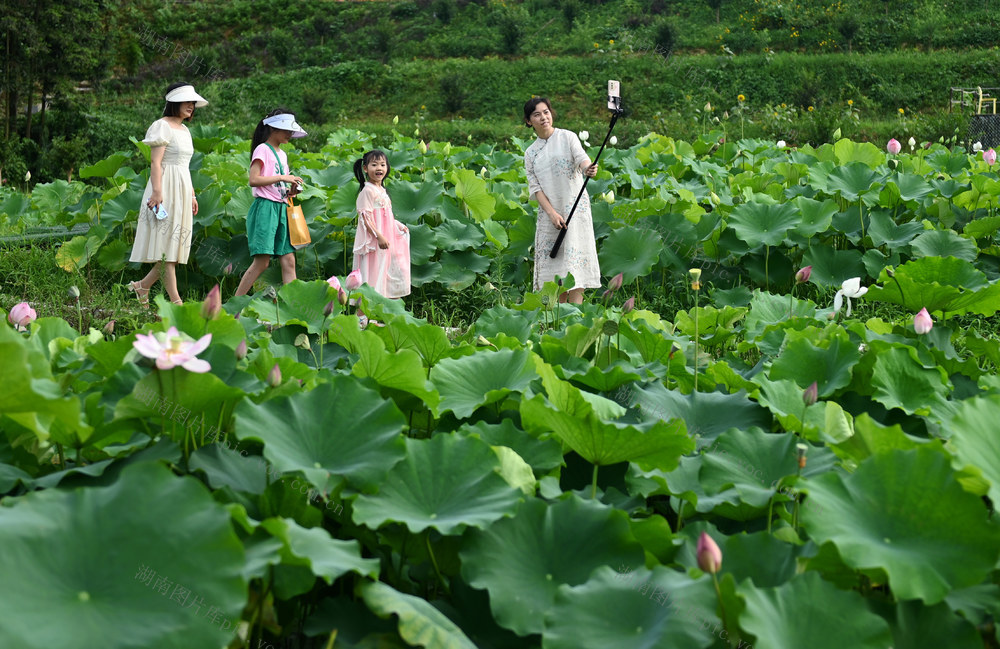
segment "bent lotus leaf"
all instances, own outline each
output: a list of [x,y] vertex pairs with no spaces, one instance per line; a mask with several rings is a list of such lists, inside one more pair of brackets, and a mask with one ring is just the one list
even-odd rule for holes
[[[884,270],[878,279],[881,286],[875,285],[870,286],[866,298],[897,304],[914,313],[925,307],[930,312],[954,312],[960,308],[960,301],[970,293],[974,293],[990,286],[985,274],[968,261],[952,257],[924,257],[907,262],[895,269],[893,279]],[[992,316],[992,312],[983,314]]]
[[888,408],[899,408],[910,415],[917,412],[928,413],[945,402],[948,392],[947,375],[942,367],[925,368],[918,362],[915,349],[911,347],[897,346],[880,351],[875,361],[871,384],[875,390],[873,398]]
[[258,405],[246,400],[240,403],[234,411],[235,435],[238,439],[258,439],[264,443],[264,455],[280,473],[301,471],[313,485],[323,490],[332,477],[332,488],[346,481],[361,488],[373,486],[381,480],[389,469],[403,458],[406,449],[401,432],[406,421],[394,404],[350,377],[338,375],[309,392],[296,394],[292,397],[271,399]]
[[511,487],[500,474],[500,461],[489,445],[476,438],[451,435],[438,435],[428,440],[407,439],[407,453],[405,459],[393,467],[375,495],[362,494],[355,502],[353,516],[354,522],[375,529],[388,522],[402,522],[414,535],[430,527],[445,535],[459,534],[468,526],[483,528],[501,517],[512,514],[520,499],[519,491]]
[[442,359],[431,371],[431,379],[441,395],[440,403],[437,407],[437,415],[450,410],[459,418],[468,418],[479,407],[501,401],[509,394],[524,391],[537,376],[531,351],[504,349],[494,352],[478,352],[472,355],[451,359]]
[[366,559],[361,557],[360,544],[357,540],[344,540],[332,538],[326,530],[320,527],[304,528],[291,519],[272,518],[262,521],[261,526],[275,538],[281,541],[283,545],[280,554],[282,564],[306,566],[315,575],[329,584],[341,576],[350,572],[373,578],[378,578],[380,564],[377,559]]
[[989,497],[995,503],[1000,502],[1000,438],[995,433],[995,427],[1000,418],[1000,395],[993,394],[966,400],[960,405],[958,411],[946,428],[951,431],[950,443],[956,457],[955,467],[974,466],[990,484]]
[[[716,612],[715,596],[709,579],[694,580],[686,574],[658,566],[651,571],[644,569],[619,573],[609,567],[600,568],[588,582],[577,586],[564,585],[559,589],[554,606],[547,618],[543,636],[543,649],[606,649],[610,647],[627,647],[631,649],[652,649],[697,648],[711,646],[714,639],[711,627],[721,628],[722,624]],[[645,585],[650,593],[661,593],[657,598],[638,589]]]
[[476,645],[472,643],[459,627],[428,602],[418,597],[404,594],[383,583],[377,582],[364,582],[357,587],[359,593],[370,610],[382,618],[388,618],[395,614],[398,618],[398,633],[409,645],[424,647],[431,649],[476,649]]
[[801,521],[816,543],[833,543],[847,565],[859,570],[880,569],[886,571],[893,594],[900,599],[920,599],[929,605],[942,601],[950,591],[980,583],[994,567],[1000,554],[1000,528],[988,522],[984,505],[980,498],[962,489],[945,453],[927,447],[909,451],[894,451],[873,456],[861,463],[853,474],[827,473],[807,482],[803,487],[817,507],[803,508]]
[[805,331],[790,331],[786,333],[784,347],[777,359],[773,361],[769,376],[773,380],[791,379],[804,389],[816,381],[819,397],[826,397],[851,383],[852,369],[861,358],[856,342],[852,342],[847,331],[836,325],[829,325],[826,330],[819,331],[811,328]]
[[[0,507],[0,571],[3,575],[0,602],[6,617],[0,628],[0,646],[33,649],[61,647],[216,649],[230,642],[246,600],[247,586],[241,573],[244,562],[243,547],[233,531],[228,511],[216,502],[197,480],[178,477],[159,463],[140,463],[125,468],[115,482],[105,487],[82,488],[71,491],[46,490],[5,502],[9,507]],[[214,621],[205,615],[210,605],[219,613]],[[95,557],[107,556],[113,549],[113,560],[95,561]],[[107,517],[112,512],[128,513],[113,520]]]
[[439,208],[441,204],[441,196],[443,192],[442,183],[424,182],[417,185],[401,179],[392,183],[392,206],[394,216],[400,221],[408,225],[415,224],[423,216]]
[[819,649],[840,649],[848,646],[854,649],[886,649],[894,644],[889,627],[885,620],[871,612],[862,597],[854,592],[841,590],[823,579],[814,571],[794,577],[777,588],[759,589],[741,589],[747,607],[740,616],[740,626],[756,637],[755,646],[771,649],[800,649],[804,647]]
[[974,240],[965,238],[950,230],[938,230],[925,232],[914,238],[910,244],[915,257],[953,257],[974,263],[978,255],[979,251]]
[[522,503],[514,517],[500,519],[485,530],[470,530],[460,553],[463,579],[472,587],[489,590],[491,611],[500,625],[522,635],[542,632],[546,613],[552,611],[561,585],[576,586],[587,582],[596,568],[615,566],[622,570],[639,568],[644,564],[644,551],[631,533],[626,512],[568,495],[551,504],[535,498]]

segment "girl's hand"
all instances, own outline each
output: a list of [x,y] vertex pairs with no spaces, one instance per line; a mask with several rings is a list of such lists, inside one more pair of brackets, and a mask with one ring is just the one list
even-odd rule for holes
[[192,196],[192,214],[197,216],[198,212],[198,203],[196,197]]
[[564,229],[566,224],[565,225],[565,220],[562,216],[557,213],[553,214],[547,214],[551,222],[556,229]]
[[150,198],[147,202],[147,207],[152,210],[158,205],[162,204],[163,200],[162,196],[162,192],[154,190],[151,194]]
[[595,163],[585,168],[584,172],[588,177],[592,178],[596,176],[597,170],[597,164]]
[[384,250],[389,248],[389,241],[382,235],[378,233],[377,238],[379,248]]

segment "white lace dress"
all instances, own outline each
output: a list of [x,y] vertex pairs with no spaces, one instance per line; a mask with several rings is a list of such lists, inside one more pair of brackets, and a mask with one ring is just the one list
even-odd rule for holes
[[[539,290],[546,281],[552,281],[556,275],[563,277],[573,274],[576,288],[600,288],[602,284],[594,234],[589,195],[585,190],[568,226],[568,231],[557,256],[553,259],[550,254],[559,232],[552,224],[547,214],[539,207],[536,223],[535,248],[534,290]],[[536,192],[542,190],[551,204],[563,217],[567,217],[583,183],[584,176],[580,166],[588,158],[577,136],[568,130],[556,128],[548,139],[537,138],[526,150],[524,158],[530,198],[534,201]]]

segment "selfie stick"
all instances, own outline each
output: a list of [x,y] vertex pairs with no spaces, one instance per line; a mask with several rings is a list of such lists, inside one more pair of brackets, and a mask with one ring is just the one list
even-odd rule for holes
[[[591,178],[584,173],[584,182],[572,207],[563,227],[560,231],[550,254],[550,258],[555,258],[558,254],[560,248],[566,235],[572,217],[583,194],[586,190],[587,182]],[[615,106],[612,110],[612,115],[608,131],[593,163],[592,164],[596,165],[611,135],[613,129],[617,121],[624,111],[621,105],[620,97],[611,97],[610,100]]]

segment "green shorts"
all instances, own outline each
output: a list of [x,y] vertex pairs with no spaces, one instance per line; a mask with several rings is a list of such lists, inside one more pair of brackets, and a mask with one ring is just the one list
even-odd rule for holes
[[266,254],[268,255],[279,256],[295,252],[290,243],[287,219],[286,203],[273,201],[258,197],[252,203],[247,216],[247,232],[250,256]]

